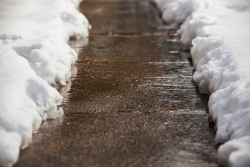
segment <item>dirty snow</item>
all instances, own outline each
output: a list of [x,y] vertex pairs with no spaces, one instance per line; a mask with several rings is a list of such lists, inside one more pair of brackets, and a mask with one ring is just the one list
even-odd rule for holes
[[218,157],[219,163],[226,166],[239,167],[246,167],[250,166],[250,76],[250,68],[249,64],[250,60],[250,35],[249,31],[250,23],[250,0],[158,0],[154,0],[162,13],[163,20],[171,26],[169,27],[175,27],[183,23],[178,31],[181,36],[180,40],[184,46],[191,47],[191,53],[194,65],[196,70],[193,76],[193,80],[198,84],[201,93],[205,93],[210,94],[209,107],[209,114],[211,118],[216,124],[217,133],[215,139],[217,143],[223,143],[218,150]]
[[25,148],[32,142],[32,132],[38,129],[42,120],[50,119],[62,116],[64,111],[56,106],[62,103],[62,97],[53,86],[61,85],[65,85],[71,76],[71,66],[77,58],[76,52],[70,48],[67,42],[71,37],[76,38],[87,37],[90,26],[85,16],[78,12],[76,8],[81,0],[21,0],[4,0],[0,2],[0,89],[0,166],[12,166],[18,159],[20,148]]

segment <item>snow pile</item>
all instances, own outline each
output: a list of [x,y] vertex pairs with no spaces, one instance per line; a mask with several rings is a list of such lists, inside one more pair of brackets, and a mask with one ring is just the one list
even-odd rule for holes
[[194,81],[199,85],[200,92],[204,93],[211,94],[209,102],[209,115],[216,124],[217,131],[215,139],[217,143],[225,143],[218,149],[218,156],[219,162],[223,165],[237,167],[250,166],[250,76],[250,68],[249,64],[250,60],[250,35],[249,31],[250,23],[250,1],[248,0],[158,0],[154,0],[163,14],[164,21],[173,26],[177,26],[184,21],[177,33],[181,34],[181,42],[186,46],[190,46],[193,62],[196,70],[193,76]]
[[20,0],[4,0],[0,2],[0,97],[0,166],[11,166],[17,161],[20,148],[25,148],[31,143],[32,137],[32,132],[38,129],[42,120],[55,118],[63,115],[63,109],[57,107],[62,101],[62,97],[53,86],[60,85],[65,85],[71,75],[71,66],[77,58],[77,53],[67,45],[68,39],[72,37],[77,38],[83,37],[88,35],[88,29],[90,26],[85,16],[77,11],[76,6],[81,2],[78,0]]

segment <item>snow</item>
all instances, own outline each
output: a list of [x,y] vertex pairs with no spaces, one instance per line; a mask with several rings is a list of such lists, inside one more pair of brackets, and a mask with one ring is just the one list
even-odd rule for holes
[[181,36],[180,41],[187,47],[191,47],[191,53],[195,70],[193,79],[199,87],[201,93],[205,93],[210,94],[209,107],[209,116],[216,124],[217,131],[215,141],[222,144],[218,150],[218,159],[219,163],[226,166],[239,167],[245,167],[250,166],[250,91],[250,68],[249,64],[250,60],[250,46],[249,48],[250,36],[249,30],[250,24],[250,0],[158,0],[154,0],[162,14],[164,21],[172,27],[181,26],[178,32]]
[[12,166],[18,159],[20,148],[25,148],[32,142],[32,132],[38,130],[40,125],[43,120],[51,119],[63,116],[63,109],[56,107],[61,104],[63,98],[54,87],[65,85],[71,76],[71,66],[77,58],[77,54],[66,42],[71,38],[79,38],[88,36],[88,30],[90,26],[84,15],[78,12],[76,8],[79,4],[81,0],[24,0],[20,1],[16,0],[4,0],[0,2],[0,92],[0,166]]

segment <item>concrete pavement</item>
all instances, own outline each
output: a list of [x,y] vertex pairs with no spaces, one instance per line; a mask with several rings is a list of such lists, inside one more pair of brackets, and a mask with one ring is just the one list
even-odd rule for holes
[[33,142],[29,147],[21,151],[19,160],[15,167],[43,166],[55,166],[114,167],[181,167],[185,166],[192,167],[208,167],[217,166],[216,151],[216,146],[214,142],[214,135],[213,126],[208,124],[207,105],[208,96],[200,95],[192,80],[193,67],[189,57],[189,52],[182,50],[177,40],[169,37],[169,33],[175,33],[175,30],[166,30],[166,26],[162,23],[157,10],[148,0],[82,0],[79,10],[86,15],[93,27],[88,38],[76,41],[69,41],[70,45],[81,52],[75,65],[73,75],[68,86],[60,89],[65,98],[62,106],[65,112],[65,117],[44,122],[38,132],[33,135]]

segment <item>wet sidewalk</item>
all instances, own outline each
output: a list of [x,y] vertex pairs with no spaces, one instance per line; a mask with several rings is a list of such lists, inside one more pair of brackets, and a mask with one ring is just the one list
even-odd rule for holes
[[63,108],[65,112],[65,117],[44,122],[38,132],[33,135],[33,143],[26,149],[21,151],[20,157],[16,167],[50,166],[71,167],[179,167],[208,167],[217,166],[216,153],[216,146],[214,142],[214,130],[208,123],[207,106],[208,97],[199,94],[195,85],[192,81],[193,67],[189,58],[189,52],[182,50],[180,44],[176,39],[169,37],[168,33],[175,33],[175,30],[166,30],[157,10],[148,0],[83,0],[79,9],[89,20],[93,27],[88,38],[77,41],[70,41],[70,45],[80,51],[79,56],[74,68],[73,76],[68,86],[60,90],[64,97]]

